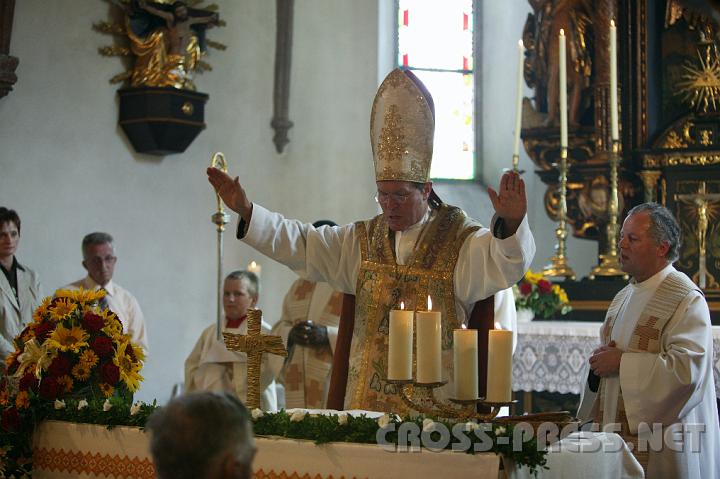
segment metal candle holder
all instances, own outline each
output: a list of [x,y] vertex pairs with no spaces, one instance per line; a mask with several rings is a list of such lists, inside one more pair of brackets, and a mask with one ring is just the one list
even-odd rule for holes
[[610,196],[608,206],[608,214],[609,220],[606,228],[607,242],[607,250],[605,254],[599,254],[600,264],[592,269],[589,276],[592,280],[597,276],[603,276],[608,277],[617,276],[628,277],[621,269],[617,247],[618,237],[619,210],[618,191],[618,168],[620,160],[619,147],[619,140],[613,140],[610,158]]
[[[451,404],[443,402],[437,398],[434,390],[445,385],[447,381],[432,383],[417,383],[411,380],[387,380],[387,382],[398,386],[400,396],[404,404],[411,409],[428,416],[451,418],[466,421],[474,419],[482,422],[489,421],[495,418],[502,407],[509,406],[518,401],[514,400],[507,402],[488,402],[481,398],[467,400],[449,399]],[[490,409],[488,413],[479,413],[475,411],[478,404]],[[429,402],[429,406],[417,400]]]
[[570,278],[575,280],[575,274],[571,267],[567,264],[567,259],[565,254],[567,233],[567,177],[568,169],[567,158],[568,154],[567,147],[562,147],[561,151],[559,169],[560,195],[559,216],[558,226],[555,231],[557,239],[555,254],[550,260],[552,262],[542,270],[545,276]]

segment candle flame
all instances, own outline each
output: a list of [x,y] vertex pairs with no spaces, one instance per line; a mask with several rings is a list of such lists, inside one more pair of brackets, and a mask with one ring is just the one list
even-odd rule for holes
[[524,44],[522,39],[518,41],[518,44],[520,48],[524,48]]
[[495,329],[497,330],[501,330],[503,329],[500,323],[499,322],[495,322]]
[[400,308],[402,310],[404,310],[404,302],[401,301]]
[[467,327],[464,323],[461,325],[463,330],[467,329]]
[[257,267],[257,263],[254,261],[253,261],[249,264],[248,268],[250,271],[254,271]]
[[559,35],[561,36],[565,36],[564,31],[564,29],[561,29]]
[[613,18],[611,21],[611,27],[615,28],[613,27],[615,27],[615,23]]
[[427,311],[432,311],[432,301],[430,296],[428,294],[428,303],[427,301],[428,307]]

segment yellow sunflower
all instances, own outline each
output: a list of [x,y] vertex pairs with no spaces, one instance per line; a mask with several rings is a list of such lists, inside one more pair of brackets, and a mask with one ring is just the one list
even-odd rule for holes
[[544,278],[543,274],[541,273],[536,273],[531,270],[528,270],[525,275],[525,279],[528,283],[533,284],[537,284],[540,280]]
[[77,304],[71,300],[66,298],[62,298],[55,302],[54,306],[50,306],[49,309],[52,319],[57,321],[61,321],[74,312],[77,308]]
[[105,383],[99,383],[99,388],[105,397],[108,398],[114,393],[114,388],[112,385]]
[[106,309],[97,313],[105,319],[105,325],[101,330],[114,339],[118,335],[122,334],[122,327],[121,322],[117,320],[117,316],[111,311]]
[[5,363],[7,367],[8,367],[14,363],[16,359],[22,352],[22,350],[18,349],[17,349],[6,358],[5,359]]
[[43,299],[41,305],[34,311],[33,318],[36,323],[39,323],[43,321],[44,316],[48,313],[50,305],[52,301],[52,297],[48,296]]
[[70,351],[78,353],[81,347],[88,346],[87,340],[89,336],[83,329],[77,326],[74,326],[69,329],[60,324],[52,333],[48,339],[47,342],[50,347],[56,348],[63,352]]
[[6,406],[9,402],[9,393],[7,390],[3,390],[1,391],[0,392],[0,406]]
[[62,375],[64,376],[59,376],[56,380],[57,384],[63,388],[63,392],[65,393],[69,393],[72,391],[74,383],[72,378],[68,375]]
[[139,382],[143,380],[143,377],[138,373],[142,365],[137,361],[132,361],[130,357],[125,353],[129,342],[125,341],[120,344],[113,359],[114,364],[120,369],[120,379],[124,381],[130,391],[135,392],[139,387]]
[[91,371],[91,367],[81,362],[77,363],[72,369],[72,376],[81,381],[86,381],[90,376]]
[[94,351],[90,349],[86,349],[80,356],[80,362],[84,363],[90,369],[97,364],[99,359],[97,355]]
[[27,391],[21,391],[17,393],[15,404],[18,409],[25,409],[29,407],[30,403],[29,395]]
[[83,304],[92,303],[97,301],[106,295],[105,290],[89,290],[82,288],[75,290],[60,290],[55,293],[56,297],[69,298],[76,302]]

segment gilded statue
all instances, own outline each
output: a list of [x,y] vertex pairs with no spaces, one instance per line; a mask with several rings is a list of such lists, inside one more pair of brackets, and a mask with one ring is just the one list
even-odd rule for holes
[[[134,63],[129,71],[113,78],[112,82],[127,80],[132,87],[168,87],[191,90],[196,90],[193,82],[194,72],[210,68],[199,60],[205,52],[209,43],[205,37],[206,29],[221,24],[217,13],[209,10],[188,7],[185,2],[177,1],[170,3],[149,2],[145,0],[109,0],[124,12],[124,20],[122,25],[106,23],[95,25],[95,28],[106,33],[124,34],[129,42],[129,48],[107,47],[100,50],[104,55],[134,56]],[[223,45],[212,42],[213,47],[224,49]]]
[[571,126],[578,126],[583,113],[590,105],[590,81],[592,70],[592,2],[588,0],[528,0],[535,12],[528,15],[524,31],[524,42],[528,47],[529,66],[525,70],[525,78],[529,86],[535,88],[535,110],[547,114],[542,126],[552,126],[559,124],[559,56],[558,36],[562,28],[567,38],[566,54],[568,97],[568,119]]

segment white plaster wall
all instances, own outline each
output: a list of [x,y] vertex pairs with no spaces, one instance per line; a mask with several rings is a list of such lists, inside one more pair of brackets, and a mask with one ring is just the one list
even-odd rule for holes
[[[184,154],[161,157],[135,154],[117,125],[117,87],[107,81],[122,70],[120,59],[100,57],[98,47],[111,44],[111,38],[91,30],[92,23],[108,19],[109,4],[100,0],[24,0],[16,4],[11,53],[20,58],[16,90],[0,101],[0,205],[16,208],[24,221],[18,258],[39,272],[47,293],[82,276],[80,241],[87,232],[102,230],[115,235],[118,258],[115,279],[137,296],[146,317],[151,350],[138,398],[165,402],[174,383],[182,381],[183,362],[200,333],[215,317],[216,234],[210,220],[216,204],[204,172],[213,151],[222,150],[253,200],[305,221],[328,217],[342,223],[374,215],[371,155],[368,140],[369,110],[377,83],[377,3],[346,0],[304,0],[296,6],[290,115],[296,126],[290,132],[291,141],[283,155],[275,153],[271,127],[275,24],[275,2],[264,0],[219,0],[220,14],[229,26],[211,31],[209,37],[229,46],[225,52],[212,51],[208,60],[215,69],[197,78],[198,90],[211,94],[206,109],[207,127]],[[289,270],[266,259],[234,240],[235,216],[225,236],[225,271],[243,267],[254,259],[263,265],[261,306],[269,323],[278,320],[284,293],[295,276]]]

